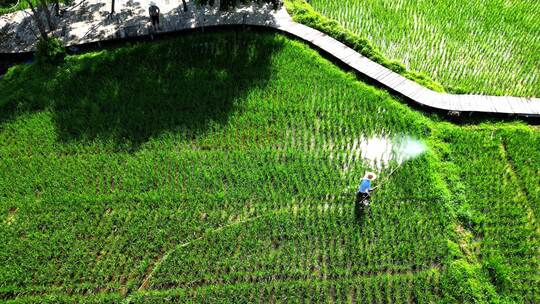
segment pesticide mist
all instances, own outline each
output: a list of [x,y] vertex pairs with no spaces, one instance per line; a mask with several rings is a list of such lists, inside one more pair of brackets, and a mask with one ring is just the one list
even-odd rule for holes
[[391,162],[395,162],[399,165],[406,161],[417,157],[424,153],[427,149],[426,145],[421,141],[408,136],[397,136],[393,137],[381,136],[374,136],[369,138],[365,138],[363,137],[358,140],[358,145],[361,152],[361,157],[368,162],[369,165],[379,170],[379,171],[388,166]]

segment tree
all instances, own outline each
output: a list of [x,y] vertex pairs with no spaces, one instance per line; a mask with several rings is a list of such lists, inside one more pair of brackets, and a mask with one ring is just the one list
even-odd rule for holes
[[35,21],[40,33],[41,37],[46,40],[48,37],[47,32],[43,23],[31,0],[26,0],[29,6],[31,11],[32,11],[32,15]]
[[66,51],[61,41],[57,38],[52,38],[46,39],[41,39],[36,46],[35,57],[37,63],[43,65],[58,65],[62,63],[66,55]]
[[[40,5],[36,9],[32,0],[25,0],[29,7],[32,13],[32,16],[39,30],[40,34],[44,40],[48,38],[47,32],[49,31],[53,31],[56,27],[53,19],[48,5],[47,0],[39,0]],[[59,14],[59,0],[49,0],[50,2],[54,2],[56,7],[56,14]],[[48,28],[48,31],[47,31],[45,26],[41,17],[41,12],[44,13]]]
[[111,0],[111,8],[109,16],[112,16],[115,12],[115,0]]
[[50,31],[53,31],[55,28],[54,24],[52,20],[51,14],[46,0],[40,0],[41,6],[45,14],[48,25]]

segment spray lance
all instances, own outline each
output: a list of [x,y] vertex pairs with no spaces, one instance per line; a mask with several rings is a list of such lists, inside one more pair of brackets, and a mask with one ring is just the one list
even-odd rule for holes
[[397,170],[401,167],[403,163],[401,163],[393,169],[392,170],[389,174],[385,176],[383,180],[380,181],[378,185],[372,188],[373,190],[382,188],[382,184],[383,186]]

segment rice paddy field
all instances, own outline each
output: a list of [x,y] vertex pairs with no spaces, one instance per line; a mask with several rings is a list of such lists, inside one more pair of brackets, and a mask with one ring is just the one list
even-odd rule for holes
[[[537,128],[518,121],[457,125],[409,108],[404,102],[345,73],[304,44],[274,33],[227,32],[196,34],[68,57],[60,67],[16,66],[0,82],[0,300],[7,303],[477,303],[536,303],[540,302],[538,223],[540,196],[540,136]],[[352,216],[355,190],[366,169],[380,173],[370,210],[361,221]],[[393,154],[378,158],[367,158],[372,148],[396,145],[396,138],[409,137],[425,150],[406,160]]]
[[321,13],[339,22],[347,28],[372,42],[386,57],[400,61],[412,70],[423,72],[444,85],[460,92],[479,93],[494,95],[540,96],[540,14],[540,2],[535,0],[506,1],[502,0],[464,1],[443,0],[439,1],[415,0],[313,0],[309,3]]

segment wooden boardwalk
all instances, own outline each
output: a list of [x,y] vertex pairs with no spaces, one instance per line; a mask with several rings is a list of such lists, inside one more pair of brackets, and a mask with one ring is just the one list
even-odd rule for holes
[[[461,113],[492,113],[512,116],[533,117],[540,117],[540,99],[502,96],[468,95],[460,95],[435,92],[390,70],[358,53],[342,43],[319,31],[293,21],[284,7],[275,11],[266,6],[250,6],[241,8],[233,12],[220,12],[213,8],[198,8],[188,0],[189,12],[183,12],[180,0],[169,0],[161,8],[162,32],[172,32],[190,29],[228,25],[248,25],[270,27],[308,42],[339,60],[354,70],[391,91],[400,95],[417,104],[457,115]],[[155,34],[149,24],[146,9],[149,1],[129,2],[118,10],[121,14],[111,21],[103,21],[107,6],[99,4],[108,2],[96,0],[88,2],[97,7],[88,22],[81,21],[80,17],[85,13],[74,10],[73,16],[80,16],[77,20],[70,21],[69,14],[55,33],[67,46],[92,42]],[[8,53],[30,51],[35,45],[35,38],[18,34],[0,41],[0,52]],[[11,14],[17,25],[26,22],[30,24],[31,20],[22,21],[23,12]],[[0,30],[9,25],[10,15],[6,15],[0,23]],[[14,27],[14,32],[21,29]],[[79,10],[85,9],[83,5]]]
[[373,80],[388,89],[418,104],[429,107],[455,113],[453,114],[478,112],[504,114],[529,117],[540,117],[540,98],[529,98],[498,96],[474,95],[459,95],[436,92],[408,79],[369,59],[340,42],[317,30],[295,22],[283,20],[277,23],[276,28],[309,42],[338,59],[359,73]]

